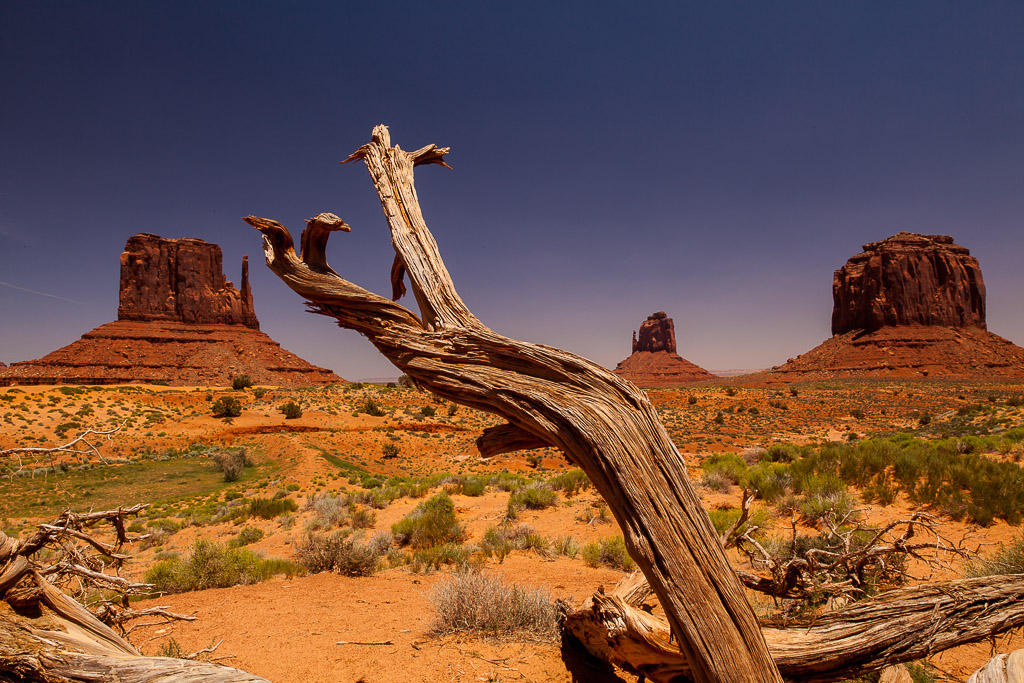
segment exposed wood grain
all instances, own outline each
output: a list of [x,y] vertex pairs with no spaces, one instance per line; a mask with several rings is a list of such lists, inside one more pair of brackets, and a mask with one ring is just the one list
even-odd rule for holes
[[[834,681],[880,670],[894,664],[916,660],[959,645],[980,641],[1024,624],[1024,574],[926,584],[906,589],[889,591],[834,612],[818,616],[813,621],[784,628],[764,627],[763,633],[778,670],[790,681]],[[565,616],[566,629],[595,656],[642,673],[652,681],[669,681],[690,672],[689,662],[670,641],[670,629],[663,620],[631,606],[626,598],[637,593],[636,581],[624,580],[608,594],[597,593],[587,600],[582,608]]]
[[781,681],[737,578],[687,476],[684,463],[644,392],[592,362],[559,349],[509,339],[490,330],[473,315],[459,296],[422,215],[413,182],[413,167],[424,164],[442,164],[448,150],[431,145],[410,153],[392,145],[387,127],[377,126],[370,140],[346,161],[364,160],[378,193],[402,267],[409,278],[419,315],[392,301],[348,282],[325,265],[322,220],[310,219],[307,229],[317,231],[317,239],[302,238],[303,254],[296,257],[291,233],[276,221],[250,216],[244,219],[263,233],[267,265],[318,313],[334,317],[341,326],[359,331],[417,384],[446,399],[503,416],[514,431],[558,448],[588,475],[620,524],[628,549],[663,604],[676,637],[697,681]]

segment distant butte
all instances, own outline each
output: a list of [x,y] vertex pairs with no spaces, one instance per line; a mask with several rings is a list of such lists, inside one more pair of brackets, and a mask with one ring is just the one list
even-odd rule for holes
[[223,274],[220,246],[192,238],[169,239],[146,233],[130,237],[120,258],[121,269],[118,320],[101,326],[83,335],[80,339],[37,360],[14,363],[0,370],[0,386],[20,384],[100,384],[165,382],[172,385],[229,385],[234,377],[247,374],[255,384],[295,386],[344,382],[333,372],[313,365],[283,349],[259,328],[248,280],[248,258],[243,258],[241,292]]
[[864,245],[863,252],[849,259],[833,276],[832,338],[810,351],[760,375],[750,376],[772,383],[841,378],[909,378],[993,380],[1024,377],[1024,349],[986,330],[985,287],[977,259],[947,236],[901,232],[886,239]]
[[649,316],[640,326],[639,335],[634,330],[631,355],[616,366],[614,373],[642,387],[674,386],[711,379],[715,376],[676,354],[676,340],[673,321],[662,311]]

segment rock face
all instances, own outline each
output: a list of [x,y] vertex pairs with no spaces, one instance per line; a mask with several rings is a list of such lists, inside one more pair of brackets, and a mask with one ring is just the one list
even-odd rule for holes
[[856,330],[871,332],[886,327],[912,325],[985,328],[985,288],[978,262],[967,249],[954,243],[952,237],[901,232],[884,240],[864,245],[863,252],[853,257],[834,274],[832,332],[835,336]]
[[715,378],[712,374],[676,354],[676,340],[673,320],[664,312],[657,312],[646,319],[640,326],[639,333],[633,331],[632,355],[618,364],[614,371],[618,375],[643,387],[673,386]]
[[0,386],[18,384],[102,384],[159,382],[174,385],[213,386],[230,385],[233,378],[246,373],[255,384],[291,386],[344,382],[335,373],[311,364],[289,352],[260,330],[248,281],[248,259],[243,259],[241,292],[224,278],[220,246],[195,239],[166,239],[150,234],[131,236],[121,257],[119,319],[84,334],[80,339],[37,360],[15,363],[0,372]]
[[170,321],[191,324],[216,324],[239,325],[259,329],[248,281],[248,259],[243,257],[241,293],[225,278],[222,265],[222,252],[218,245],[195,239],[166,239],[148,232],[130,237],[121,256],[119,320],[148,321]]
[[868,244],[834,274],[832,327],[833,337],[812,350],[762,374],[751,376],[751,381],[771,384],[838,378],[911,378],[991,380],[1024,378],[1024,349],[986,330],[985,307],[985,288],[978,262],[966,248],[956,245],[951,237],[901,232],[884,240]]

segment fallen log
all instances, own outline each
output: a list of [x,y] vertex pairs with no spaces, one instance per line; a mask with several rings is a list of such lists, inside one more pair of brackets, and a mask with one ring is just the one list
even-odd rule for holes
[[[894,664],[917,660],[956,646],[980,641],[1024,624],[1024,574],[932,583],[886,592],[851,605],[784,628],[765,626],[761,628],[776,666],[788,681],[833,681],[877,671]],[[667,622],[630,604],[643,592],[634,579],[621,582],[611,592],[594,594],[581,608],[565,615],[565,628],[593,656],[645,675],[651,681],[671,681],[691,676],[690,664],[675,644]]]

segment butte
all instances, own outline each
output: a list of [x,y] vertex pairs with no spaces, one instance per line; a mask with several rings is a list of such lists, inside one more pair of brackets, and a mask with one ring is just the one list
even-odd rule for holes
[[986,330],[985,287],[977,259],[947,236],[901,232],[886,239],[864,245],[863,250],[834,273],[833,292],[832,337],[810,351],[760,375],[768,384],[839,378],[1002,380],[1024,379],[1024,349]]
[[259,329],[248,279],[248,260],[243,256],[241,292],[224,278],[220,246],[197,239],[168,239],[145,233],[130,237],[120,258],[120,295],[117,320],[97,327],[76,341],[37,360],[14,363],[0,370],[0,386],[36,384],[79,384],[166,383],[178,386],[230,386],[232,378],[247,374],[255,384],[295,386],[344,382],[329,370],[312,365],[284,349]]
[[712,374],[678,355],[676,351],[676,341],[673,321],[662,311],[649,316],[640,326],[639,333],[633,331],[632,353],[629,357],[619,363],[613,372],[639,386],[650,387],[674,386],[716,378]]

